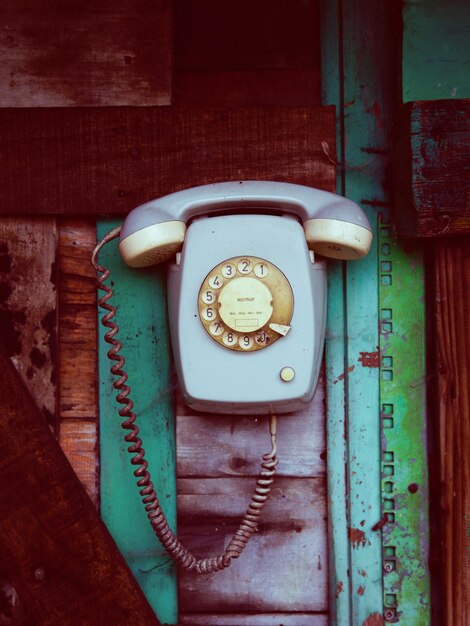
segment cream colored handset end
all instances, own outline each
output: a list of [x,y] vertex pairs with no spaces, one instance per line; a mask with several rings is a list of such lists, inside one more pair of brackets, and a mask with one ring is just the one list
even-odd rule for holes
[[306,221],[303,224],[307,242],[309,248],[314,250],[318,254],[328,257],[343,260],[355,260],[366,256],[370,248],[373,237],[372,232],[365,227],[352,223],[335,219],[321,218],[313,218]]
[[186,225],[184,222],[175,220],[162,222],[145,227],[129,235],[122,240],[119,245],[119,249],[122,256],[127,265],[137,268],[157,264],[168,260],[181,249],[184,239],[186,231]]

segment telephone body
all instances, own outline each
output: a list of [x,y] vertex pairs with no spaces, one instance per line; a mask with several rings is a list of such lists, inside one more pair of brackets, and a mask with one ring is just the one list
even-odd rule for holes
[[196,410],[214,413],[247,414],[285,413],[301,409],[312,399],[320,370],[326,321],[326,256],[341,259],[356,259],[366,255],[373,237],[365,213],[355,203],[334,194],[300,185],[263,181],[241,181],[206,185],[177,192],[139,206],[128,215],[121,229],[119,249],[126,263],[133,267],[142,267],[168,261],[168,301],[169,321],[178,380],[185,402]]

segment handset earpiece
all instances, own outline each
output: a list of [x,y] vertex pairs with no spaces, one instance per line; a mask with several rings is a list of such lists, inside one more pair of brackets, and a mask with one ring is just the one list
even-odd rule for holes
[[318,205],[310,216],[303,223],[308,247],[320,255],[341,260],[354,260],[362,258],[368,254],[373,237],[370,225],[364,212],[357,204],[340,196],[328,194],[329,198],[325,196],[325,202]]
[[182,247],[186,231],[186,225],[183,221],[175,220],[162,221],[146,225],[146,221],[138,208],[131,212],[122,227],[120,237],[119,250],[124,260],[129,267],[139,268],[161,263],[170,260]]

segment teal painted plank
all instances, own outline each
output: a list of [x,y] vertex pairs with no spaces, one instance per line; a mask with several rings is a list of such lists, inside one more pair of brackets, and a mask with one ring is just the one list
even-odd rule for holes
[[[347,415],[345,403],[345,340],[344,262],[328,261],[328,293],[325,356],[327,387],[327,424],[326,429],[327,447],[328,523],[329,566],[329,626],[351,625],[351,611],[349,582],[350,574],[350,544],[348,540],[349,516],[348,498],[347,443]],[[341,104],[339,24],[337,3],[330,0],[321,0],[320,7],[321,16],[322,104],[334,104],[339,111]],[[336,119],[336,152],[341,155],[343,150],[342,135],[343,120],[337,114]],[[341,168],[337,167],[337,192],[341,193],[344,183]],[[334,156],[332,148],[329,153]]]
[[390,35],[393,13],[391,7],[362,0],[343,4],[344,128],[345,195],[363,206],[374,230],[374,243],[367,257],[358,263],[348,264],[346,278],[347,316],[346,320],[348,377],[347,381],[349,482],[351,565],[350,591],[352,624],[362,624],[383,612],[383,580],[381,535],[373,529],[381,516],[380,475],[379,376],[373,359],[378,350],[378,292],[376,231],[378,206],[385,211],[390,201],[382,184],[388,157],[388,133],[391,123],[391,109],[393,97],[390,70],[393,64],[395,50]]
[[[161,504],[173,529],[176,523],[175,444],[174,421],[171,398],[172,394],[169,359],[170,346],[166,317],[165,270],[157,267],[144,270],[132,270],[124,265],[117,250],[117,240],[113,240],[103,248],[99,258],[99,263],[111,270],[110,282],[115,290],[114,302],[118,307],[117,320],[120,327],[119,338],[123,345],[122,353],[125,358],[131,393],[147,459]],[[99,359],[101,512],[104,520],[161,622],[177,624],[177,588],[175,567],[153,533],[139,495],[124,437],[126,432],[120,426],[122,419],[119,415],[106,353],[109,347],[104,341],[105,328],[99,323]],[[104,222],[97,225],[98,240],[114,226],[117,222]]]
[[381,323],[380,348],[381,355],[380,372],[380,392],[382,432],[382,512],[388,519],[382,530],[384,549],[384,602],[386,615],[393,621],[398,621],[413,626],[427,626],[430,622],[430,576],[428,566],[429,539],[428,504],[429,496],[426,445],[425,307],[424,276],[422,253],[419,243],[408,244],[405,251],[388,224],[380,227],[379,241],[380,251],[380,271],[379,294]]
[[405,0],[403,8],[403,101],[458,98],[470,98],[470,3],[466,0]]

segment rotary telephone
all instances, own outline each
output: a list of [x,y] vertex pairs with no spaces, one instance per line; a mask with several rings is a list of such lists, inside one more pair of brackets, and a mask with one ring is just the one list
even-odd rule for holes
[[[233,558],[238,557],[256,528],[261,510],[268,496],[276,465],[276,414],[297,411],[312,399],[320,370],[326,323],[326,257],[346,260],[359,259],[367,254],[372,240],[371,228],[363,211],[352,201],[328,192],[295,184],[261,181],[221,182],[183,190],[143,204],[129,213],[122,226],[109,233],[95,249],[93,262],[99,274],[99,287],[107,293],[99,302],[108,311],[102,321],[109,329],[105,339],[113,346],[108,354],[114,362],[112,372],[120,378],[113,384],[119,392],[117,399],[124,406],[119,413],[127,419],[122,426],[130,431],[126,438],[134,455],[132,463],[139,466],[135,473],[151,524],[168,552],[183,566],[199,573],[218,571],[228,566]],[[125,263],[135,268],[168,262],[168,312],[176,371],[185,403],[196,410],[213,413],[270,415],[271,452],[263,456],[262,469],[251,502],[239,528],[223,554],[209,559],[197,559],[183,547],[168,527],[152,485],[135,423],[120,344],[116,337],[115,309],[109,303],[112,292],[105,282],[110,272],[97,264],[96,257],[101,246],[116,236],[120,237],[119,250]]]

